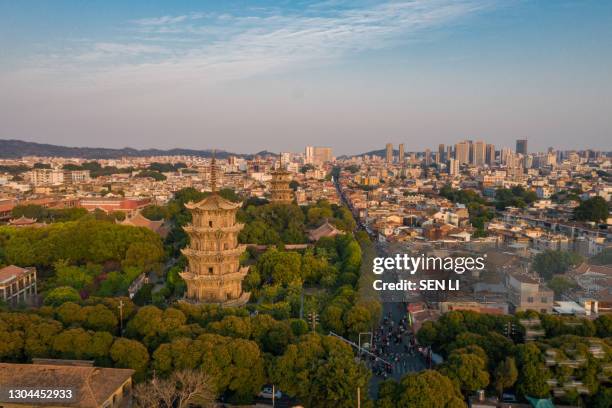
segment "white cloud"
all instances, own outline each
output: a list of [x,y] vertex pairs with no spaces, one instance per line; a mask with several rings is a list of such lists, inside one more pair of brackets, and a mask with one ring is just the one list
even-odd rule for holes
[[335,2],[317,4],[316,13],[308,11],[300,13],[263,12],[259,10],[254,14],[217,14],[196,12],[175,16],[164,16],[135,20],[121,32],[120,40],[101,41],[80,45],[79,51],[70,50],[60,57],[38,56],[39,66],[29,68],[60,75],[90,77],[85,82],[119,87],[128,84],[162,81],[196,81],[200,83],[217,82],[230,79],[248,77],[276,70],[285,70],[297,66],[324,64],[354,53],[388,47],[401,41],[418,39],[421,32],[440,27],[471,15],[496,3],[485,0],[416,0],[381,4],[358,8],[334,8]]

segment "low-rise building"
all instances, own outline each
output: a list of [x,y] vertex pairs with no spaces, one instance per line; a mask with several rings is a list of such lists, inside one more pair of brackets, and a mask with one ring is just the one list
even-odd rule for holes
[[554,292],[542,286],[539,281],[526,274],[520,273],[507,273],[506,285],[509,291],[509,301],[515,312],[521,311],[532,310],[542,313],[551,313],[553,305]]
[[16,304],[20,302],[33,302],[37,293],[37,281],[35,268],[23,268],[13,265],[11,265],[0,269],[0,300],[8,304]]

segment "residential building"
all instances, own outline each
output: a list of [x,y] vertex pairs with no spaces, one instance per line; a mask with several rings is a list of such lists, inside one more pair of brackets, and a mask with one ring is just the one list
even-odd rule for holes
[[509,291],[509,301],[515,312],[521,311],[532,310],[543,313],[551,313],[553,305],[554,292],[542,286],[538,280],[526,274],[518,272],[508,272],[506,279],[506,285]]

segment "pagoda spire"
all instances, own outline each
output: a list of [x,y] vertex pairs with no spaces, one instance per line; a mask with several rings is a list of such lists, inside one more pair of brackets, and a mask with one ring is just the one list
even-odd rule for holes
[[212,193],[216,193],[216,151],[214,148],[211,163],[211,176],[210,174],[211,191]]

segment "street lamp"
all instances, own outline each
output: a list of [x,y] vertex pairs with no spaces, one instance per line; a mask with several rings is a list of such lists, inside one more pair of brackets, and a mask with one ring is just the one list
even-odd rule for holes
[[373,333],[371,332],[363,332],[359,333],[358,341],[359,345],[359,351],[360,359],[362,354],[361,339],[362,335],[369,335],[369,341],[370,339],[369,346],[370,347],[371,347],[373,339]]

